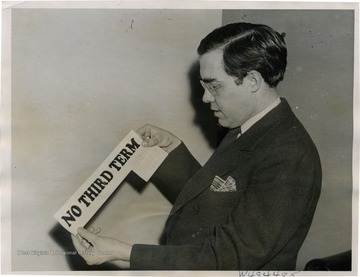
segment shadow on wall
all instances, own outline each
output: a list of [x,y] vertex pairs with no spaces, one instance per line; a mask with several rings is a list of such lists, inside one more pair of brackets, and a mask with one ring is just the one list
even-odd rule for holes
[[[202,101],[203,91],[204,91],[199,81],[199,63],[195,62],[191,67],[188,73],[191,91],[190,92],[190,100],[195,112],[195,116],[193,122],[195,125],[199,126],[206,140],[211,148],[215,149],[219,142],[227,131],[227,129],[217,125],[217,120],[212,113],[208,103],[207,104]],[[91,266],[87,265],[81,256],[77,254],[65,255],[70,269],[75,271],[78,270],[129,270],[110,263],[105,263],[101,265],[97,265]],[[60,224],[56,224],[49,232],[50,237],[62,248],[64,252],[76,253],[76,250],[72,242],[71,235],[68,231],[63,228]],[[131,172],[125,179],[124,181],[134,188],[140,195],[148,184],[145,182],[139,177],[135,173]],[[101,214],[101,212],[107,205],[115,195],[117,190],[120,189],[121,185],[119,186],[110,197],[102,206],[88,223],[87,225],[90,226],[92,221]],[[163,245],[165,237],[163,232],[159,238],[159,243]]]

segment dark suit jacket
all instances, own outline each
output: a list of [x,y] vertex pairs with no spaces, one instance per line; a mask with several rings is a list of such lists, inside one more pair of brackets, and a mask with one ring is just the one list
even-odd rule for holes
[[[169,269],[194,270],[199,269],[210,270],[214,269],[229,270],[294,270],[298,252],[308,232],[320,194],[321,184],[321,166],[317,150],[307,132],[295,116],[284,98],[281,103],[266,115],[233,143],[216,151],[203,167],[194,159],[183,144],[174,150],[159,169],[154,182],[174,205],[165,226],[166,242],[163,246],[134,244],[130,261],[131,269]],[[215,192],[209,189],[216,175],[225,180],[230,176],[236,181],[236,192]]]

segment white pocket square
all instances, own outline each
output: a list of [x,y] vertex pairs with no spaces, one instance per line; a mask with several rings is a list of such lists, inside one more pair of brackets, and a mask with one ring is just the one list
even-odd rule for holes
[[225,180],[218,176],[215,176],[214,181],[213,179],[212,183],[210,187],[210,190],[216,192],[233,192],[237,190],[236,187],[236,181],[230,176]]

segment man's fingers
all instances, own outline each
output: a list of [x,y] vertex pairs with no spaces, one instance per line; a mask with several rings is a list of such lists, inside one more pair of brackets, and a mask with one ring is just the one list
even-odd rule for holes
[[77,251],[85,251],[86,249],[86,247],[81,243],[82,239],[78,234],[77,236],[71,235],[72,241]]
[[151,125],[147,124],[137,130],[138,135],[143,139],[142,146],[145,147],[151,147],[158,146],[162,148],[164,150],[169,153],[181,143],[181,141],[175,136],[171,133],[158,127]]
[[87,230],[92,233],[94,234],[98,234],[101,230],[101,228],[99,227],[96,228],[92,226],[90,226]]
[[151,129],[150,125],[146,125],[142,127],[137,130],[136,131],[139,136],[144,140],[149,137],[151,137]]
[[143,146],[152,147],[160,144],[160,141],[158,137],[156,136],[149,138],[144,141],[145,143],[145,145]]
[[87,249],[92,246],[89,242],[78,234],[77,233],[76,237],[82,249]]
[[152,132],[150,127],[147,125],[144,126],[140,128],[136,131],[139,136],[143,139],[142,145],[145,147],[150,147],[155,145],[153,141],[148,141],[150,140],[152,136]]
[[96,237],[96,234],[94,234],[90,232],[83,228],[78,228],[78,233],[81,238],[84,239],[82,242],[84,246],[88,246],[86,247],[92,246],[94,245]]
[[144,140],[148,140],[146,139],[151,138],[151,129],[150,128],[146,128],[144,134],[143,132],[143,137],[142,137]]

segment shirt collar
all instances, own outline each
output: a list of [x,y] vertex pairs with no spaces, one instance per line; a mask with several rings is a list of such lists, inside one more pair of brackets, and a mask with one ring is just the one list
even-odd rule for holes
[[249,129],[257,122],[269,112],[281,103],[280,97],[278,97],[272,104],[262,111],[249,119],[243,124],[241,126],[241,134],[245,133],[248,129]]

